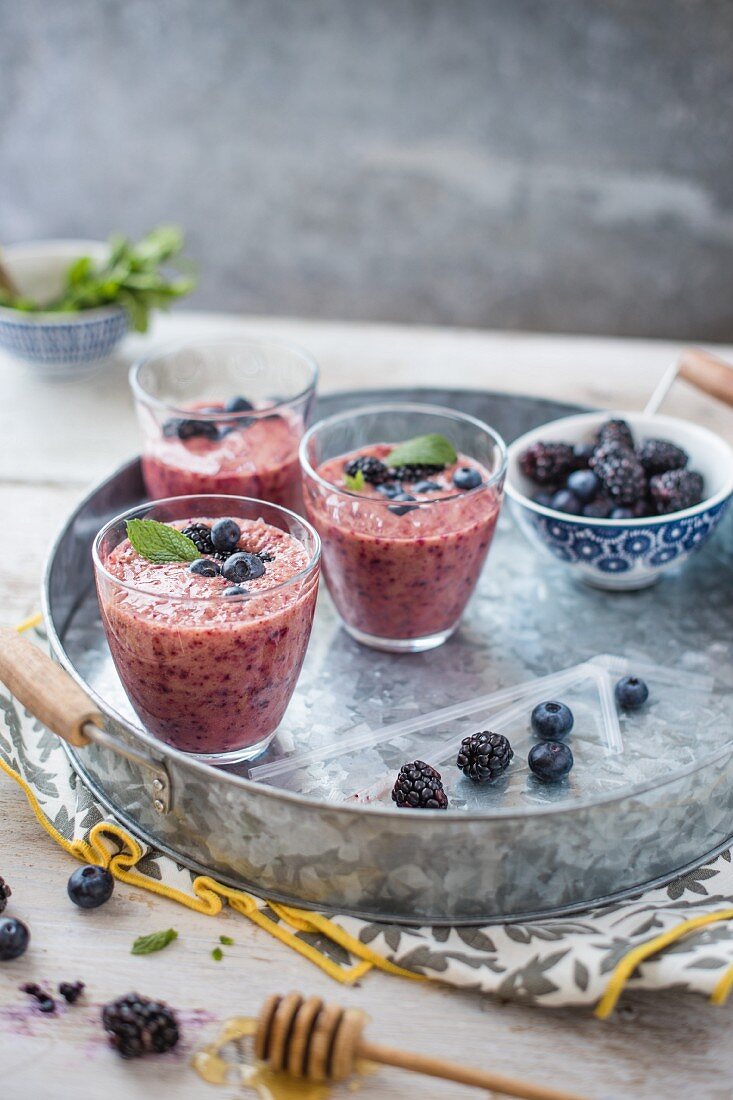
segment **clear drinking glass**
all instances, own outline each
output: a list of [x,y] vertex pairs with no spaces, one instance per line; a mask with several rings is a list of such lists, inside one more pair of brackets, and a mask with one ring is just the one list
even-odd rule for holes
[[[298,445],[312,413],[319,367],[309,353],[285,342],[237,338],[209,339],[175,345],[141,359],[131,369],[130,382],[143,435],[143,476],[151,500],[195,493],[227,494],[252,497],[295,509],[301,509]],[[237,407],[227,413],[225,406],[237,398]]]
[[[338,414],[314,425],[303,437],[300,452],[306,514],[322,538],[324,575],[331,596],[347,630],[359,642],[379,649],[397,652],[419,652],[442,644],[453,633],[473,592],[488,553],[502,501],[507,449],[495,430],[474,417],[445,408],[415,404],[383,404]],[[462,458],[483,466],[484,479],[478,488],[402,507],[384,496],[363,496],[333,484],[325,474],[343,471],[343,461],[323,470],[333,460],[378,444],[396,444],[427,433],[448,437]]]
[[[101,529],[93,545],[93,557],[101,616],[115,666],[131,703],[147,730],[172,746],[211,763],[228,763],[253,758],[264,750],[280,722],[298,680],[312,627],[320,570],[320,540],[311,525],[289,510],[261,501],[238,497],[195,495],[142,505],[114,518]],[[272,528],[288,533],[303,547],[306,564],[280,582],[243,595],[194,597],[176,595],[176,579],[165,565],[156,567],[155,585],[135,583],[128,569],[120,577],[108,567],[111,553],[126,539],[126,522],[133,518],[171,521],[208,521],[227,516],[237,521],[261,519]]]

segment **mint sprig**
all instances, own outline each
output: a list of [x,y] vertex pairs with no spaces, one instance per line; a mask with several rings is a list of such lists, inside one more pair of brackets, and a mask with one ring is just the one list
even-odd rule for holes
[[178,934],[175,929],[170,928],[165,930],[138,937],[134,942],[131,951],[132,955],[145,955],[157,952],[163,949],[178,938]]
[[458,456],[454,445],[446,438],[438,434],[428,434],[413,438],[398,445],[391,451],[386,460],[389,465],[393,467],[412,465],[422,465],[446,467],[456,462]]
[[354,475],[344,474],[344,484],[347,489],[354,492],[362,492],[365,486],[365,478],[362,470],[358,469]]
[[202,556],[192,540],[174,527],[152,520],[130,519],[127,523],[127,534],[131,544],[138,554],[155,564],[171,562],[191,562]]

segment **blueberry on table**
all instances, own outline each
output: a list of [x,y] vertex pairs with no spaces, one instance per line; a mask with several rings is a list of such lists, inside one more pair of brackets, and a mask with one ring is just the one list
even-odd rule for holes
[[[407,513],[415,509],[408,505],[404,505],[396,506],[390,505],[388,510],[392,513],[398,516],[402,516]],[[391,497],[392,500],[397,501],[414,501],[417,499],[414,496],[405,492],[399,492]]]
[[582,509],[582,505],[580,500],[574,493],[567,489],[557,491],[552,498],[552,508],[567,514],[579,515]]
[[460,467],[453,473],[453,483],[456,488],[463,490],[470,490],[479,486],[482,482],[482,478],[478,470],[470,467]]
[[645,682],[638,677],[627,676],[620,679],[615,686],[615,695],[617,703],[622,709],[629,710],[639,709],[648,699],[649,691]]
[[183,441],[198,437],[206,438],[213,441],[217,439],[219,434],[219,429],[215,422],[191,419],[183,419],[178,422],[177,429],[178,438]]
[[250,411],[254,409],[254,405],[245,398],[239,395],[231,398],[224,404],[224,411],[227,413],[234,413]]
[[194,574],[207,577],[213,577],[218,575],[221,571],[220,566],[214,561],[208,558],[200,558],[192,562],[189,566],[189,571]]
[[577,470],[569,475],[566,484],[566,488],[572,492],[583,503],[589,503],[596,495],[600,487],[600,482],[594,473],[589,470]]
[[30,939],[29,930],[23,922],[15,918],[2,918],[0,922],[0,961],[8,961],[20,957],[27,949]]
[[574,761],[572,751],[565,743],[551,740],[546,740],[534,745],[528,754],[528,765],[533,774],[543,782],[557,782],[565,778],[573,767]]
[[245,552],[238,552],[227,558],[222,567],[222,574],[225,579],[235,584],[260,577],[265,573],[265,566],[262,560],[258,555]]
[[106,903],[112,895],[114,888],[114,878],[108,870],[96,865],[86,865],[75,870],[68,880],[67,889],[68,895],[72,902],[81,908],[86,909],[96,908]]
[[212,525],[211,532],[211,540],[214,547],[217,551],[224,552],[232,552],[237,547],[241,534],[241,529],[233,519],[224,518],[218,520]]
[[569,734],[574,724],[574,717],[571,710],[563,703],[555,701],[547,701],[539,704],[533,709],[531,716],[531,726],[536,735],[544,739],[556,740]]

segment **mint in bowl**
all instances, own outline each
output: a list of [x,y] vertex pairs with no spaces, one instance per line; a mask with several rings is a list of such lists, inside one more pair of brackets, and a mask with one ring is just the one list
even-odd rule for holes
[[189,277],[169,276],[162,268],[175,262],[183,244],[181,232],[173,227],[160,227],[135,244],[118,235],[105,242],[85,240],[53,240],[7,246],[0,253],[0,350],[30,365],[45,378],[65,379],[91,373],[107,363],[129,329],[146,332],[151,308],[164,308],[193,289],[194,281]]

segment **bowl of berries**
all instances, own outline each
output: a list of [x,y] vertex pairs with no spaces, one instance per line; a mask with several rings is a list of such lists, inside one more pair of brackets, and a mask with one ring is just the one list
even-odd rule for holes
[[571,568],[580,579],[606,589],[634,590],[654,583],[665,572],[678,569],[710,537],[720,521],[733,493],[733,452],[728,444],[709,430],[676,418],[641,413],[615,414],[600,412],[564,417],[522,435],[509,447],[506,489],[513,515],[531,543]]

